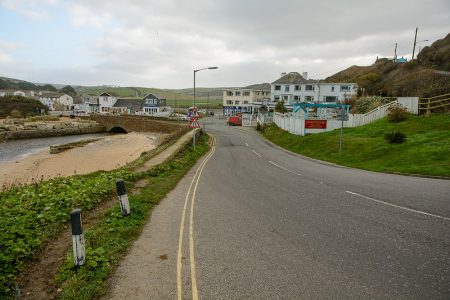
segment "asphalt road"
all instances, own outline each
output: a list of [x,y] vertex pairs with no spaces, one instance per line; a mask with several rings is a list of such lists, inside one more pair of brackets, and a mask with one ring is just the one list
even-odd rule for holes
[[216,142],[213,152],[195,167],[154,211],[140,238],[123,262],[111,282],[111,291],[106,298],[153,299],[193,298],[210,299],[309,299],[313,298],[414,299],[450,299],[450,181],[376,173],[330,165],[294,155],[269,143],[249,129],[227,126],[224,120],[210,119],[205,121],[207,131],[215,136]]

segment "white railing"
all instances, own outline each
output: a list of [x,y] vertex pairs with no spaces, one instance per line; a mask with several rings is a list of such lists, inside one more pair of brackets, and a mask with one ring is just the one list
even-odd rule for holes
[[[403,97],[379,107],[365,114],[349,114],[349,120],[343,122],[343,127],[352,127],[361,126],[372,122],[387,116],[389,107],[394,104],[398,103],[405,107],[407,111],[414,114],[418,114],[418,97]],[[306,133],[312,133],[320,130],[312,130],[308,129],[305,133],[304,122],[304,118],[303,114],[294,114],[290,113],[284,114],[278,113],[274,113],[273,122],[279,127],[294,134],[303,135]],[[342,126],[342,122],[336,118],[327,119],[327,127],[325,131],[329,131],[340,128]],[[308,119],[324,119],[324,116],[318,115],[315,113],[308,113]],[[266,121],[265,116],[261,114],[258,114],[258,122],[262,124]],[[336,116],[336,113],[331,117]]]
[[258,112],[257,118],[257,122],[263,125],[264,124],[272,123],[273,122],[273,118],[268,116],[267,114],[259,113]]
[[408,112],[414,114],[418,114],[418,97],[400,97],[395,100],[391,102],[378,107],[371,111],[365,114],[349,114],[349,120],[346,127],[353,127],[365,125],[382,118],[388,115],[388,111],[389,107],[397,103],[401,104]]

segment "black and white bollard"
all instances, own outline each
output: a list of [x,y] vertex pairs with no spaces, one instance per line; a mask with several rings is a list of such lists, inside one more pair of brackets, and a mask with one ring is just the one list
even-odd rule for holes
[[71,223],[72,231],[73,248],[74,262],[74,266],[78,267],[85,264],[85,243],[82,226],[81,217],[81,209],[74,209],[70,214]]
[[127,193],[124,181],[120,179],[116,181],[116,188],[120,206],[121,211],[123,216],[126,216],[130,214],[130,207]]

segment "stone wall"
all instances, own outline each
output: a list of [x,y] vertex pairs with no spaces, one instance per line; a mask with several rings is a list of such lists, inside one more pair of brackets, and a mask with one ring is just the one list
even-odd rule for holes
[[106,128],[104,126],[92,121],[83,121],[79,122],[75,121],[55,122],[26,122],[25,120],[15,119],[10,120],[6,119],[0,121],[0,142],[5,140],[49,137],[71,135],[85,134],[106,132]]
[[172,133],[178,131],[185,127],[187,127],[186,124],[179,125],[177,121],[162,120],[148,117],[140,116],[119,116],[97,115],[92,115],[91,119],[105,126],[107,131],[109,131],[114,128],[117,127],[124,129],[126,132],[130,132],[134,131],[139,132],[149,132]]

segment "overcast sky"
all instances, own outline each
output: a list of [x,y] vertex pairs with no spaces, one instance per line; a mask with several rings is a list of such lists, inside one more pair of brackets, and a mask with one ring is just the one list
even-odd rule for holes
[[207,70],[197,73],[197,86],[243,86],[255,83],[271,82],[279,78],[280,72],[308,72],[310,78],[324,78],[352,65],[369,65],[378,57],[393,56],[394,44],[398,43],[399,56],[411,57],[415,28],[419,26],[418,41],[429,40],[416,45],[424,47],[450,33],[450,0],[411,1],[407,0],[372,1],[356,0],[335,1],[271,0],[147,0],[84,0],[74,1],[52,0],[0,0],[0,75],[36,82],[48,82],[65,84],[138,86],[168,88],[184,88],[193,86],[193,69],[217,65],[219,70]]

